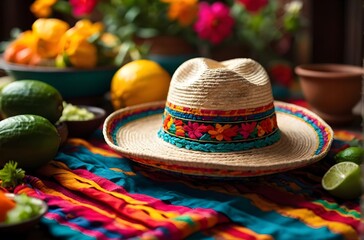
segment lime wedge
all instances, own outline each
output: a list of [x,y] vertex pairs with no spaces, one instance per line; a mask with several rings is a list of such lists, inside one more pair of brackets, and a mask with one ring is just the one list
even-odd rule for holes
[[351,162],[341,162],[332,166],[325,174],[322,179],[322,187],[334,196],[345,200],[352,199],[359,197],[361,193],[361,174],[360,167],[358,164]]

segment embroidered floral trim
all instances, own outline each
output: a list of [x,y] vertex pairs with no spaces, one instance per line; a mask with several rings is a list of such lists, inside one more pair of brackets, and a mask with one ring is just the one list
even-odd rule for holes
[[163,126],[158,134],[163,140],[176,146],[200,151],[211,152],[219,152],[236,151],[262,147],[270,145],[276,142],[280,139],[280,135],[278,127],[273,103],[267,105],[262,107],[251,109],[229,110],[228,111],[216,110],[194,109],[175,105],[167,102],[163,117]]
[[173,116],[166,109],[163,116],[163,131],[172,136],[193,141],[204,142],[242,142],[255,140],[265,138],[278,130],[276,116],[274,113],[264,118],[260,119],[247,121],[222,122],[213,122],[199,121],[188,119],[183,119]]

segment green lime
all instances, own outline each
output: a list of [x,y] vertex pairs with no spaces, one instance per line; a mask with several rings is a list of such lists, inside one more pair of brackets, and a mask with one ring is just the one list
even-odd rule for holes
[[361,192],[361,174],[360,167],[358,164],[351,162],[341,162],[332,166],[325,174],[322,179],[322,187],[334,196],[343,199],[353,199],[360,196]]
[[361,164],[363,160],[364,154],[364,149],[360,147],[354,146],[350,147],[349,147],[337,153],[334,157],[334,158],[337,163],[346,161],[351,162],[358,163],[356,164]]
[[26,170],[31,169],[35,169],[47,163],[55,157],[58,151],[60,144],[60,136],[55,126],[45,118],[37,115],[16,115],[0,121],[0,167],[4,166],[10,160],[17,162],[19,167]]
[[59,91],[52,86],[44,82],[35,80],[20,80],[18,81],[14,81],[4,86],[1,91],[0,106],[1,113],[4,118],[24,114],[32,114],[44,117],[53,123],[57,122],[62,115],[63,107],[63,99]]

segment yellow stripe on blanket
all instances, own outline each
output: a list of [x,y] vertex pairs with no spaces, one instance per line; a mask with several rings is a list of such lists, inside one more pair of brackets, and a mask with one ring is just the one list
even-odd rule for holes
[[[295,218],[300,220],[310,227],[316,228],[325,227],[329,228],[332,232],[337,233],[343,235],[347,239],[357,239],[358,237],[357,232],[349,225],[342,223],[338,222],[328,221],[315,214],[312,210],[307,209],[303,208],[294,208],[287,206],[283,207],[272,202],[266,201],[255,194],[245,194],[244,196],[252,200],[256,206],[263,210],[268,211],[275,211],[285,216]],[[315,202],[311,204],[316,204]]]

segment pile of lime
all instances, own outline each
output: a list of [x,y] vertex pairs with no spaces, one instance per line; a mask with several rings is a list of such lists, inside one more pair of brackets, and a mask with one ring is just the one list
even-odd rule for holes
[[334,157],[336,162],[324,175],[322,179],[322,187],[334,196],[345,200],[354,199],[360,196],[362,191],[361,180],[361,173],[360,164],[362,163],[364,156],[364,148],[357,146],[351,146],[337,153]]
[[60,93],[52,86],[44,82],[35,80],[20,80],[10,82],[1,88],[0,96],[0,110],[3,120],[0,121],[0,167],[5,165],[9,161],[16,161],[22,169],[35,169],[40,167],[54,158],[58,151],[61,140],[59,133],[55,125],[61,116],[63,109],[63,99]]

